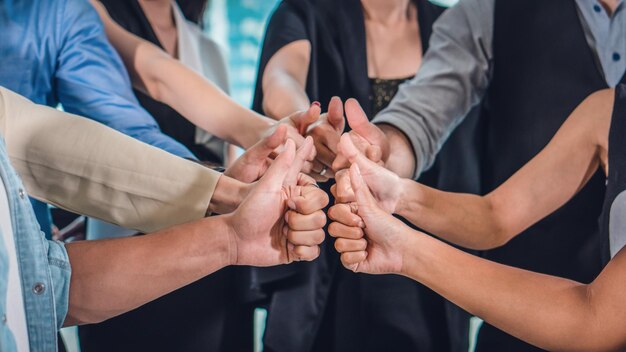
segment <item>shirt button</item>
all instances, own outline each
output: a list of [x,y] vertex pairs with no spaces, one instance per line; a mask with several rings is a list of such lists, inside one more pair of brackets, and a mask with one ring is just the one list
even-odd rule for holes
[[20,188],[18,192],[20,197],[20,198],[24,199],[25,198],[25,194],[24,190]]
[[45,285],[42,283],[36,283],[33,287],[33,293],[37,294],[35,295],[40,295],[44,293],[45,291]]
[[594,11],[598,13],[600,13],[602,10],[601,6],[597,4],[596,3],[593,7]]
[[617,62],[618,61],[621,59],[621,55],[619,53],[615,52],[614,52],[612,56],[613,61]]

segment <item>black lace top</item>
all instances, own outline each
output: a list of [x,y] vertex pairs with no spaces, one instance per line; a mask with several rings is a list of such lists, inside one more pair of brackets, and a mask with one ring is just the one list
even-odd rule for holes
[[369,99],[372,111],[372,118],[381,111],[388,106],[391,101],[398,91],[399,85],[413,78],[413,76],[409,77],[396,79],[388,79],[370,78],[370,87],[371,87]]

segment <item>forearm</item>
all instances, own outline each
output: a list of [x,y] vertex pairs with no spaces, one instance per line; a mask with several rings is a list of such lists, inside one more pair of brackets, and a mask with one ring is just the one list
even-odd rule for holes
[[467,248],[481,250],[489,249],[503,245],[510,238],[505,228],[500,225],[489,198],[468,194],[444,192],[431,188],[408,179],[402,179],[400,186],[402,188],[401,197],[396,208],[396,213],[405,218],[418,227],[447,241]]
[[223,174],[219,179],[215,188],[215,190],[212,196],[208,210],[210,213],[223,214],[227,214],[233,212],[246,197],[250,189],[250,185],[239,181]]
[[385,167],[402,177],[408,178],[412,178],[416,172],[416,155],[413,150],[411,143],[403,132],[391,125],[385,124],[378,125],[388,138],[391,152],[388,159],[385,164]]
[[620,338],[614,338],[615,327],[610,328],[610,324],[604,325],[591,303],[589,287],[569,280],[535,273],[486,261],[453,248],[433,238],[413,232],[408,243],[410,254],[405,255],[403,274],[424,284],[469,312],[482,318],[491,324],[517,337],[548,350],[588,351],[593,350],[618,350],[620,346]]
[[107,35],[109,39],[122,58],[131,76],[133,84],[136,88],[145,92],[155,99],[170,106],[195,125],[224,140],[247,149],[259,140],[263,132],[267,130],[270,124],[271,120],[248,109],[238,104],[211,82],[188,68],[154,45],[126,31],[111,19],[103,6],[96,1],[92,1],[104,23]]
[[295,79],[285,73],[269,73],[263,79],[263,107],[265,114],[274,119],[279,120],[297,111],[302,111],[307,110],[310,105],[310,101],[302,85]]
[[[142,66],[141,70],[149,73],[150,81],[154,83],[149,93],[154,98],[172,107],[197,126],[226,141],[246,149],[258,142],[274,121],[268,118],[242,106],[236,102],[211,82],[193,72],[177,61],[172,59],[163,52],[145,53],[151,58],[142,59],[142,54],[138,52],[135,65]],[[145,48],[150,51],[157,48]]]
[[0,99],[4,100],[5,112],[0,111],[0,129],[3,135],[11,161],[21,177],[29,195],[68,210],[144,232],[150,232],[201,218],[205,216],[220,174],[197,164],[143,143],[96,122],[47,107],[34,104],[26,99],[4,89],[0,89]]
[[150,235],[100,241],[84,241],[72,243],[66,246],[72,267],[72,276],[70,286],[69,310],[65,326],[99,322],[136,308],[150,301],[210,274],[230,264],[228,228],[223,217],[211,217],[192,223],[182,225]]

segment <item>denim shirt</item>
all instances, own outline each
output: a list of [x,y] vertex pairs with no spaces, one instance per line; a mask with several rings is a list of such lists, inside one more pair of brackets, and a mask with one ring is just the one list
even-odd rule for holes
[[[42,352],[57,351],[57,331],[63,324],[68,310],[71,269],[67,253],[63,244],[59,242],[45,240],[21,181],[10,164],[5,147],[4,140],[0,139],[0,175],[6,189],[13,229],[23,295],[30,348],[31,352]],[[15,249],[5,247],[4,242],[0,240],[0,352],[17,352],[14,338],[6,323],[8,266],[7,252]]]
[[[54,107],[61,103],[65,111],[95,120],[141,141],[182,157],[194,159],[194,155],[183,145],[161,132],[156,121],[140,106],[133,93],[127,72],[118,54],[107,40],[102,23],[97,13],[87,0],[1,0],[0,5],[0,84],[38,104]],[[50,233],[50,221],[47,207],[36,201],[37,216],[45,233]]]

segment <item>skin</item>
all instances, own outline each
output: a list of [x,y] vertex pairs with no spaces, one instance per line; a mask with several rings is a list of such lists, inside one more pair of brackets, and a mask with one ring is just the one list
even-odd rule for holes
[[[363,142],[359,147],[360,151],[365,153],[369,149],[374,147],[382,151],[382,160],[386,168],[403,177],[414,177],[417,163],[416,158],[411,144],[409,140],[403,132],[393,126],[384,124],[376,125],[367,121],[359,112],[360,108],[356,102],[348,102],[355,107],[349,108],[346,103],[346,113],[348,118],[349,124],[352,128],[350,134],[353,139],[357,139]],[[327,159],[322,162],[327,163],[331,161],[333,168],[336,172],[342,169],[349,167],[349,164],[344,156],[339,153],[334,160]],[[608,15],[612,15],[615,11],[618,4],[618,0],[600,0],[599,2],[604,8]],[[353,120],[357,120],[360,128],[356,128],[350,124],[350,115],[352,111]]]
[[287,141],[283,152],[279,155],[236,210],[231,214],[213,217],[178,226],[149,235],[99,241],[85,241],[67,244],[67,248],[72,270],[69,310],[65,325],[96,323],[128,311],[223,268],[228,265],[243,265],[266,266],[285,264],[300,260],[313,260],[319,255],[319,245],[324,239],[323,227],[326,221],[325,215],[321,210],[328,202],[328,196],[316,187],[298,185],[300,170],[313,147],[312,140],[308,139],[296,153],[294,141]]
[[[98,12],[103,22],[107,36],[120,55],[128,70],[134,87],[144,92],[153,98],[170,106],[195,125],[228,142],[247,149],[275,129],[277,124],[273,120],[258,114],[238,104],[212,83],[186,67],[158,47],[128,32],[112,20],[103,5],[95,0],[90,1]],[[310,125],[319,119],[320,109],[315,105],[293,113],[279,122],[288,126],[289,137],[299,146],[304,142],[302,135]]]
[[492,248],[505,242],[519,232],[557,209],[576,193],[600,166],[607,172],[608,139],[614,96],[612,89],[592,94],[577,108],[543,151],[491,194],[481,197],[435,191],[404,181],[398,186],[399,192],[384,190],[379,182],[384,179],[386,187],[391,184],[393,174],[359,154],[349,138],[343,138],[341,149],[346,151],[352,164],[348,172],[341,175],[335,190],[347,204],[339,204],[332,208],[328,216],[335,220],[328,231],[337,238],[335,246],[341,254],[342,263],[351,270],[374,274],[393,273],[403,275],[423,283],[450,300],[493,325],[525,341],[547,350],[588,351],[623,350],[626,346],[626,302],[622,299],[626,288],[626,250],[620,251],[591,284],[584,284],[561,278],[527,271],[487,261],[460,251],[432,237],[411,229],[393,217],[391,213],[410,215],[413,223],[449,241],[475,248]]
[[[369,77],[384,78],[399,78],[414,75],[421,65],[422,45],[418,27],[416,10],[408,0],[362,0],[368,46],[367,50],[368,72]],[[268,62],[263,74],[262,87],[264,96],[263,105],[264,112],[272,118],[279,119],[307,107],[311,103],[305,90],[311,54],[311,43],[307,40],[297,40],[278,50]],[[339,138],[345,127],[343,112],[337,105],[334,97],[328,108],[328,115],[313,128],[309,128],[309,135],[314,137],[318,154],[312,169],[312,176],[321,182],[326,181],[334,176],[333,161],[336,157]],[[379,157],[378,147],[373,148],[363,145],[363,150],[375,159]],[[328,171],[323,177],[318,174],[324,168]]]

